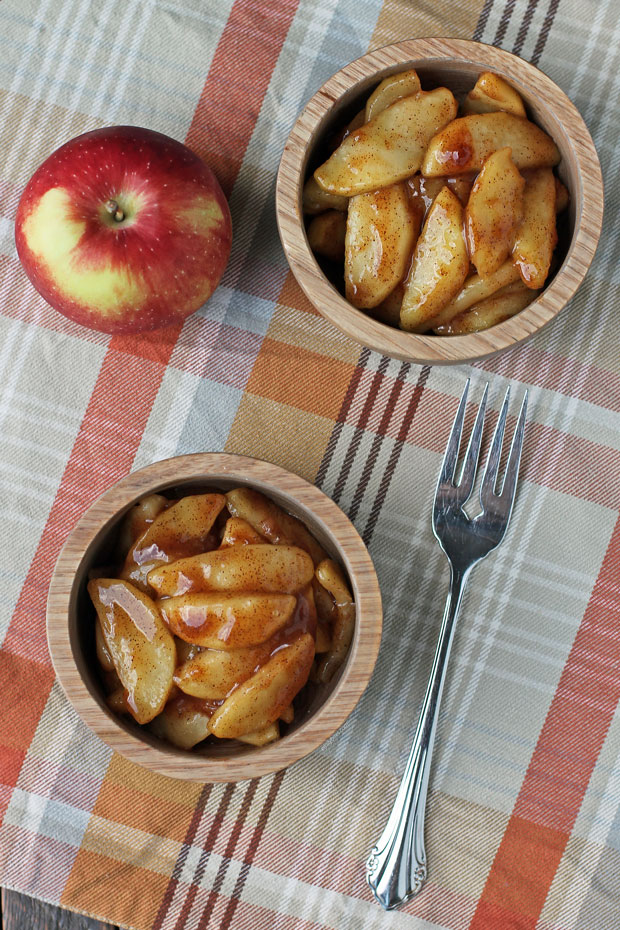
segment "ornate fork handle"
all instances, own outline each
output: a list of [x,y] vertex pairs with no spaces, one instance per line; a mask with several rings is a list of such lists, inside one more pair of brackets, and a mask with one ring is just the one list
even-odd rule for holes
[[433,663],[408,762],[392,810],[380,839],[373,848],[366,864],[367,880],[376,898],[385,909],[394,908],[419,893],[426,879],[426,856],[424,838],[425,812],[432,754],[441,700],[456,621],[469,569],[457,570],[451,563],[451,580]]

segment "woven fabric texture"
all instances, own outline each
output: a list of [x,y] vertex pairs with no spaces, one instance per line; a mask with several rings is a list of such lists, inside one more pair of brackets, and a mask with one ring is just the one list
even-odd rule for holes
[[[608,930],[620,926],[620,358],[617,345],[619,170],[616,111],[620,84],[617,5],[610,0],[458,0],[451,3],[399,0],[5,0],[0,5],[0,402],[4,545],[0,622],[0,884],[138,930],[324,930],[530,930]],[[271,460],[315,482],[348,513],[368,544],[384,594],[385,624],[381,652],[370,686],[347,724],[318,751],[280,774],[233,785],[194,785],[156,776],[111,753],[80,721],[55,682],[45,638],[45,597],[55,560],[70,529],[95,497],[130,470],[175,454],[207,450],[243,453]],[[275,175],[285,138],[304,103],[334,71],[369,49],[424,34],[472,37],[516,52],[546,71],[576,103],[592,133],[602,162],[607,200],[602,242],[585,283],[561,316],[528,344],[475,367],[426,368],[386,359],[349,341],[316,314],[293,281],[279,243],[274,214]],[[14,252],[13,221],[21,189],[38,164],[61,143],[82,131],[118,123],[145,125],[184,141],[213,167],[229,199],[235,233],[230,263],[215,296],[181,328],[139,337],[107,336],[83,329],[51,310],[30,286]],[[364,861],[382,829],[404,766],[430,664],[447,585],[447,566],[430,532],[430,504],[449,425],[468,374],[477,400],[487,379],[496,410],[507,384],[530,391],[530,415],[519,500],[506,544],[476,570],[464,606],[442,710],[427,821],[430,878],[423,895],[388,915],[375,904],[364,881]]]

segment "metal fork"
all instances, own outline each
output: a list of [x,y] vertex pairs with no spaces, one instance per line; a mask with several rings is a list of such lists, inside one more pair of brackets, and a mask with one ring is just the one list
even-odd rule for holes
[[523,440],[527,403],[527,390],[524,396],[508,457],[502,489],[498,492],[497,481],[510,393],[508,388],[497,422],[480,488],[481,513],[471,520],[463,510],[475,485],[488,391],[488,382],[475,420],[458,482],[456,473],[469,385],[469,378],[462,395],[444,457],[435,495],[432,519],[433,532],[450,564],[450,585],[432,667],[408,761],[395,802],[383,833],[366,861],[367,881],[380,904],[386,909],[392,909],[419,893],[427,877],[424,831],[425,813],[432,753],[451,646],[464,588],[472,568],[501,543],[506,532],[514,501]]

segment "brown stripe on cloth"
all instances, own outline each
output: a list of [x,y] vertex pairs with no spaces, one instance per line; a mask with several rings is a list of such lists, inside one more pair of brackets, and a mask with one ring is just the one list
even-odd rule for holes
[[480,16],[472,37],[476,41],[480,41],[484,32],[489,16],[494,4],[494,0],[485,0]]
[[[286,770],[277,773],[274,777],[266,799],[251,837],[248,846],[243,862],[220,926],[220,930],[226,930],[231,926],[231,922],[239,902],[242,891],[261,840],[278,792],[286,774]],[[203,927],[202,918],[199,927]]]
[[393,414],[404,382],[410,369],[410,363],[402,363],[399,372],[394,381],[390,395],[385,405],[377,432],[373,438],[372,444],[348,513],[351,520],[355,520],[367,485],[377,460],[384,437]]
[[209,784],[204,786],[201,791],[180,851],[176,861],[169,881],[151,930],[161,930],[164,918],[167,914],[188,856],[189,850],[195,838],[198,827],[213,786]]
[[537,40],[531,60],[533,64],[537,65],[542,55],[551,27],[560,4],[560,0],[551,0],[546,14],[544,19],[542,28]]
[[424,366],[421,370],[415,387],[413,396],[401,424],[397,438],[384,473],[364,531],[362,535],[367,546],[372,537],[388,490],[402,451],[403,446],[419,405],[422,395],[430,374],[430,366]]
[[505,36],[515,5],[515,0],[508,0],[501,15],[494,39],[492,44],[496,46],[500,46]]
[[323,484],[337,446],[343,426],[346,421],[363,372],[366,368],[371,354],[370,349],[364,347],[345,393],[337,421],[331,434],[315,479],[315,484],[320,488]]
[[258,786],[259,780],[254,778],[249,784],[242,801],[241,806],[225,848],[224,855],[216,874],[212,887],[209,891],[207,902],[198,923],[198,929],[209,926],[209,921],[219,893],[222,886],[238,841],[241,830],[247,816]]
[[389,357],[381,356],[377,371],[373,374],[371,385],[366,397],[358,423],[354,428],[354,432],[344,457],[332,495],[333,501],[338,502],[343,492],[350,469],[355,459],[360,444],[382,381],[390,361]]
[[191,880],[191,884],[176,922],[174,930],[184,930],[185,925],[196,895],[200,883],[204,874],[210,855],[231,801],[235,788],[234,784],[227,784],[225,788],[217,810],[207,836],[197,865]]
[[522,21],[512,50],[516,54],[520,54],[524,43],[535,11],[538,4],[538,0],[529,0],[529,2]]

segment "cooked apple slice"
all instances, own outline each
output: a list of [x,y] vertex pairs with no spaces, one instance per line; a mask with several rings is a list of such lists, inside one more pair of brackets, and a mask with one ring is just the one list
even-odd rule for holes
[[307,232],[308,242],[312,251],[316,254],[320,254],[334,261],[341,261],[344,257],[345,251],[346,215],[335,210],[331,210],[314,217],[308,226]]
[[226,651],[221,649],[205,649],[188,661],[177,667],[174,676],[174,683],[185,693],[204,699],[224,699],[233,688],[248,679],[268,658],[273,646],[268,642],[259,646]]
[[345,248],[345,278],[346,298],[354,306],[360,308],[372,308],[380,304],[404,277],[419,230],[421,217],[420,212],[411,209],[405,183],[401,182],[372,192],[357,195],[351,198],[347,218]]
[[221,706],[214,713],[209,722],[209,730],[217,737],[235,738],[263,729],[277,720],[306,682],[314,657],[314,638],[306,633],[280,649],[250,678],[229,695]]
[[97,658],[102,669],[106,672],[112,672],[114,669],[114,663],[106,644],[101,624],[98,617],[95,623],[95,636],[96,652]]
[[570,200],[568,189],[566,187],[558,178],[554,176],[556,192],[556,214],[560,213],[567,208]]
[[228,650],[261,644],[286,625],[292,617],[297,602],[293,595],[279,594],[246,594],[233,595],[213,594],[189,594],[167,598],[159,602],[163,618],[175,635],[186,641],[208,648]]
[[252,733],[248,733],[238,737],[239,741],[245,743],[256,746],[262,746],[279,739],[279,726],[278,721],[270,724],[266,727]]
[[440,176],[461,174],[480,170],[489,156],[499,149],[507,147],[511,149],[513,162],[521,169],[556,165],[560,159],[559,150],[551,138],[535,124],[526,119],[503,112],[474,114],[453,120],[433,137],[424,156],[420,171],[426,176]]
[[176,694],[166,705],[163,711],[151,722],[150,729],[157,737],[166,740],[181,749],[189,750],[210,735],[208,726],[213,707],[206,702],[184,694]]
[[556,184],[551,168],[542,168],[529,173],[523,197],[523,219],[517,231],[513,252],[513,259],[526,286],[535,290],[542,288],[548,274],[553,252],[557,242],[556,221]]
[[316,578],[333,598],[336,606],[336,617],[331,633],[331,644],[326,654],[318,665],[317,674],[320,681],[326,682],[330,680],[337,669],[344,661],[352,640],[355,626],[355,605],[344,576],[338,564],[331,559],[327,559],[316,568]]
[[522,99],[516,90],[500,76],[492,72],[483,72],[479,77],[474,87],[466,96],[463,106],[463,113],[468,114],[504,111],[519,117],[526,117],[525,107]]
[[133,505],[124,518],[119,537],[119,547],[124,557],[129,549],[163,510],[172,502],[160,494],[152,494],[146,496]]
[[176,651],[173,637],[163,621],[155,604],[148,596],[126,581],[100,578],[89,581],[88,590],[98,615],[106,645],[121,683],[126,690],[129,710],[139,724],[143,724],[153,719],[162,709],[170,693],[176,660]]
[[171,597],[193,592],[233,592],[280,593],[296,594],[310,582],[315,567],[308,553],[295,546],[263,544],[251,545],[235,546],[198,555],[159,566],[148,573],[148,582],[160,597]]
[[456,116],[457,106],[452,93],[444,87],[399,99],[369,122],[349,135],[327,161],[315,171],[314,176],[320,186],[330,193],[347,196],[368,192],[396,183],[415,173],[419,168],[428,144],[432,137]]
[[461,288],[469,270],[469,259],[463,233],[463,208],[457,196],[445,186],[433,203],[417,243],[410,272],[406,283],[400,317],[400,326],[406,330],[420,332],[428,328],[428,321],[433,318],[454,298]]
[[526,183],[512,160],[510,148],[506,147],[495,152],[486,160],[480,173],[473,186],[465,212],[466,234],[470,257],[479,274],[484,277],[495,272],[511,253],[517,228],[523,216],[523,191]]
[[228,492],[226,496],[230,513],[247,521],[254,529],[272,543],[280,545],[284,544],[296,546],[308,552],[316,565],[326,557],[326,552],[301,521],[285,511],[258,491],[248,488],[238,488]]
[[433,202],[444,186],[448,186],[456,195],[464,206],[466,206],[475,178],[474,174],[455,177],[433,177],[427,178],[421,175],[415,175],[407,180],[408,193],[414,205],[421,203],[424,219]]
[[211,531],[214,522],[227,502],[223,494],[202,494],[183,497],[158,515],[146,530],[137,540],[127,555],[121,576],[143,588],[148,571],[159,564],[169,562],[214,548],[218,544]]
[[499,291],[495,294],[460,314],[444,325],[435,328],[434,332],[439,335],[456,335],[479,332],[487,329],[513,316],[522,310],[535,299],[536,293],[519,281]]
[[412,69],[407,71],[394,74],[384,79],[370,96],[366,104],[365,121],[368,122],[396,101],[408,96],[417,94],[421,89],[420,81],[416,71]]
[[327,210],[337,210],[346,213],[348,206],[348,198],[329,193],[319,186],[314,177],[310,176],[304,186],[302,197],[302,209],[305,214],[314,215],[322,213]]
[[493,274],[483,278],[476,274],[470,276],[454,299],[450,301],[434,319],[428,322],[428,329],[435,329],[443,325],[459,314],[460,314],[486,299],[501,289],[519,280],[519,271],[512,261],[508,260],[501,265]]
[[382,302],[368,312],[372,317],[390,326],[399,327],[400,323],[400,314],[405,287],[404,282],[400,282]]
[[224,548],[237,545],[262,544],[266,542],[265,537],[255,531],[253,527],[244,519],[237,517],[230,517],[225,524],[224,532],[220,546]]
[[279,719],[286,723],[292,723],[294,719],[294,705],[290,703],[281,713]]
[[330,629],[326,623],[319,621],[317,625],[315,644],[315,651],[317,654],[329,652],[332,647],[332,639]]

